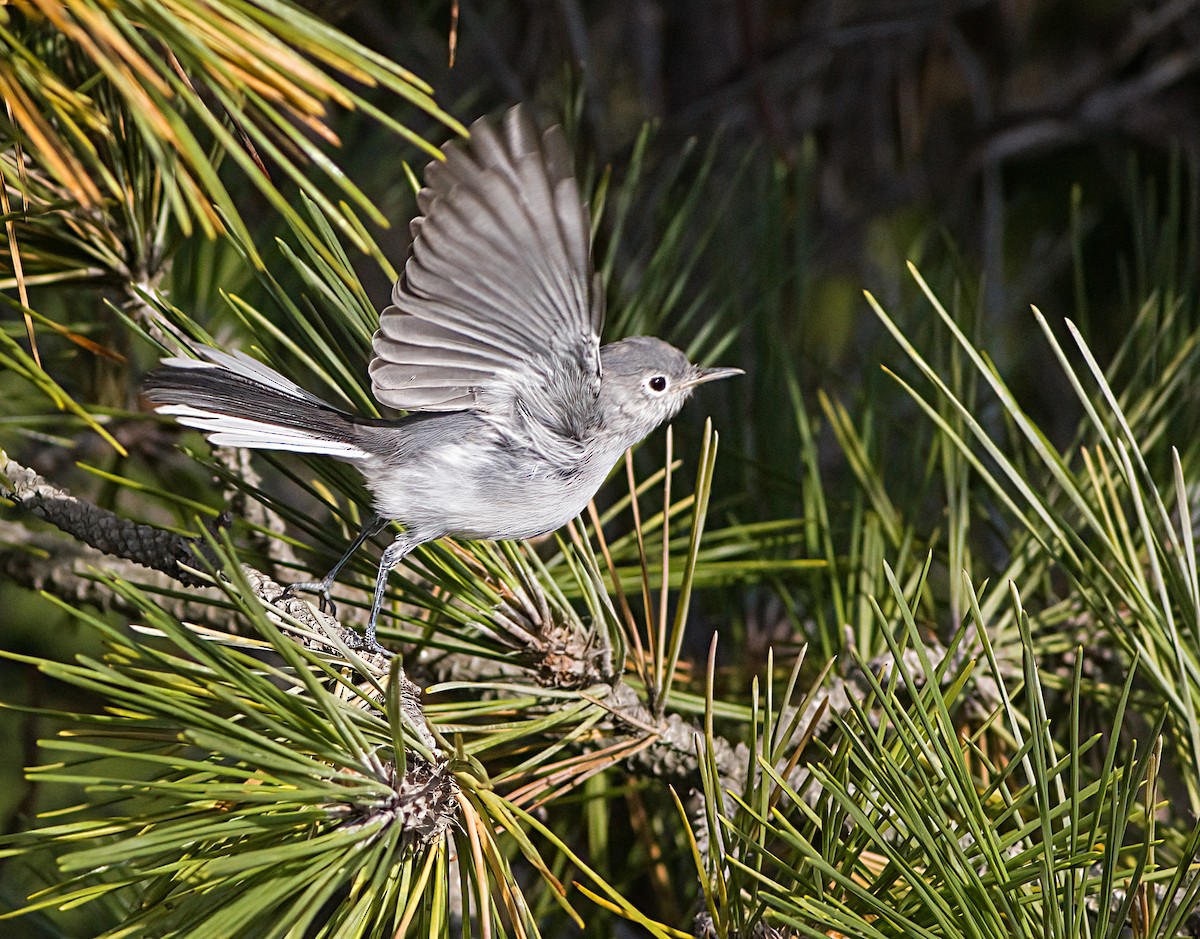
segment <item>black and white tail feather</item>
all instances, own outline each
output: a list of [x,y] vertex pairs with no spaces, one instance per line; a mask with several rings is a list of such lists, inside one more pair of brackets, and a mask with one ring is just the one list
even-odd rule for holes
[[240,352],[227,353],[210,348],[197,349],[201,358],[171,358],[163,361],[164,367],[150,375],[145,386],[146,397],[160,405],[155,411],[175,417],[180,423],[204,431],[212,444],[325,455],[356,463],[371,456],[360,444],[359,420],[312,395],[267,366]]

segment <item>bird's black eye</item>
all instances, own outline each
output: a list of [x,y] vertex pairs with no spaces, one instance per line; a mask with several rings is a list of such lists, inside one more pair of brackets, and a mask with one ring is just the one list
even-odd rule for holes
[[650,378],[647,383],[651,390],[661,393],[667,389],[667,380],[664,376],[658,375]]

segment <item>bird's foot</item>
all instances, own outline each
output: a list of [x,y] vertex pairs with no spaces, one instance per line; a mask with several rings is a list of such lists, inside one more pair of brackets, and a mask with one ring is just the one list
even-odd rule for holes
[[389,658],[393,657],[395,653],[380,644],[375,637],[374,632],[372,631],[360,637],[355,634],[348,635],[346,639],[348,648],[363,653],[383,656]]
[[[320,581],[299,582],[288,585],[283,589],[281,597],[290,598],[301,592],[317,595],[320,610],[336,618],[336,605],[332,599],[330,592],[333,582],[328,579]],[[349,630],[345,630],[347,647],[355,651],[370,654],[380,655],[390,658],[395,654],[377,642],[373,623],[371,621],[365,634],[361,637]]]
[[356,651],[368,654],[381,655],[387,658],[393,657],[394,653],[384,647],[377,641],[376,628],[377,611],[373,610],[363,635],[360,637],[354,634],[346,639],[348,646]]
[[285,598],[290,598],[295,596],[297,592],[317,594],[319,609],[330,616],[336,618],[336,605],[332,599],[330,592],[333,582],[326,580],[313,582],[299,582],[291,584],[285,587],[281,596]]

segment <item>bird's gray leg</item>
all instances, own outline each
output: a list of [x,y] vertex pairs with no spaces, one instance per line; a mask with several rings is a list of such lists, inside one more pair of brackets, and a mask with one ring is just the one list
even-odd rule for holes
[[330,590],[339,572],[368,539],[382,530],[387,524],[387,520],[375,515],[365,525],[353,543],[321,581],[314,581],[293,583],[284,589],[283,596],[288,597],[299,591],[319,594],[319,603],[320,609],[332,616],[336,616],[336,606],[332,600]]
[[392,654],[378,643],[376,637],[376,623],[381,607],[389,573],[420,543],[420,539],[413,539],[409,533],[401,533],[384,551],[381,557],[377,575],[372,607],[365,633],[360,643],[359,649],[374,653]]

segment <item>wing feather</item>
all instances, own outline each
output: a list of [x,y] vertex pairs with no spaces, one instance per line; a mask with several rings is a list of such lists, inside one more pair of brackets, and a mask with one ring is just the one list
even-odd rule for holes
[[422,215],[412,222],[413,248],[389,307],[382,312],[370,369],[375,396],[383,404],[407,410],[437,411],[474,409],[500,417],[518,415],[564,437],[578,437],[586,427],[599,387],[599,335],[605,310],[590,258],[590,217],[574,177],[572,155],[558,126],[540,135],[527,111],[519,106],[509,111],[499,129],[483,118],[472,126],[470,146],[447,145],[445,161],[431,164],[417,202]]

